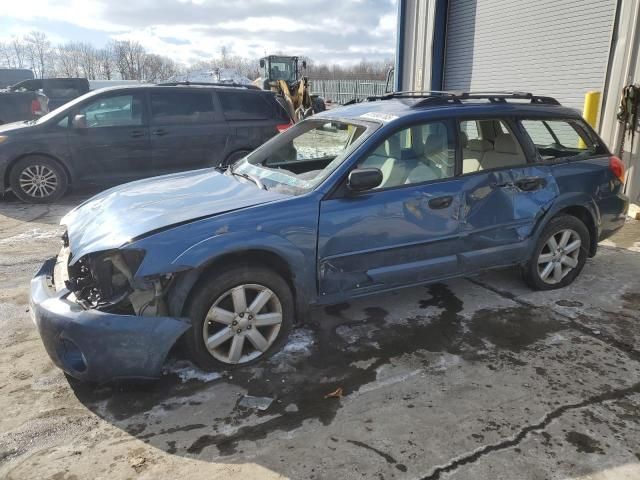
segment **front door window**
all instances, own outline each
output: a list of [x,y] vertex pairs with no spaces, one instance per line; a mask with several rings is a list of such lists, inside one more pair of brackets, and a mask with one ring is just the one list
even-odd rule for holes
[[143,101],[141,96],[132,94],[127,94],[109,97],[102,97],[79,110],[79,114],[85,115],[88,128],[123,126],[140,126],[143,122]]

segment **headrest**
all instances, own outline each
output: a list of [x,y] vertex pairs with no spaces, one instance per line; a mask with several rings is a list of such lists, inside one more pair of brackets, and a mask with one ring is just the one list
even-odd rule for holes
[[468,140],[466,148],[473,151],[481,152],[485,152],[492,149],[492,144],[488,140],[478,139],[472,139]]
[[496,136],[494,146],[494,150],[499,153],[518,154],[518,148],[516,142],[511,134],[501,133]]
[[467,135],[466,132],[462,131],[459,131],[459,139],[460,145],[462,148],[466,148],[469,140]]
[[416,155],[420,156],[424,154],[425,147],[424,142],[423,134],[423,130],[422,125],[418,127],[411,127],[411,133],[412,147]]
[[429,134],[426,140],[425,147],[425,154],[429,155],[429,154],[442,151],[445,147],[444,136],[440,134]]
[[397,133],[388,138],[384,143],[385,148],[385,152],[388,157],[399,158],[400,156],[400,137],[399,133]]

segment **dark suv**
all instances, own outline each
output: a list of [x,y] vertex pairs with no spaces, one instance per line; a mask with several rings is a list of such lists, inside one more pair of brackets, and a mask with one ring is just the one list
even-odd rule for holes
[[251,86],[233,86],[176,84],[117,87],[89,92],[37,120],[0,126],[0,195],[10,188],[21,200],[36,203],[47,203],[62,197],[69,186],[113,185],[145,177],[232,163],[292,124],[291,119],[273,92],[263,91]]

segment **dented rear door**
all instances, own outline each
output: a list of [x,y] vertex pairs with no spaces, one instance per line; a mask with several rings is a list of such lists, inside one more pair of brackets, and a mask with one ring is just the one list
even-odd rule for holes
[[461,203],[460,222],[461,249],[460,254],[463,271],[467,273],[482,269],[515,264],[525,261],[532,232],[538,221],[547,210],[558,195],[558,187],[549,167],[544,165],[521,165],[519,166],[461,176],[464,180]]

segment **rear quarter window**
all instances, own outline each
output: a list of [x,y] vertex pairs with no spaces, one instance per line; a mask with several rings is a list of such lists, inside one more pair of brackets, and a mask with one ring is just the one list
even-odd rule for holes
[[605,152],[604,147],[586,133],[586,127],[582,126],[581,121],[570,119],[572,120],[551,119],[547,120],[537,119],[522,119],[521,124],[535,146],[539,157],[543,160],[550,160],[573,157],[580,158]]
[[255,93],[244,92],[218,91],[218,95],[222,106],[225,118],[229,120],[264,120],[275,119],[280,120],[280,114],[278,110],[282,108],[276,102],[274,97],[272,104],[263,95]]

